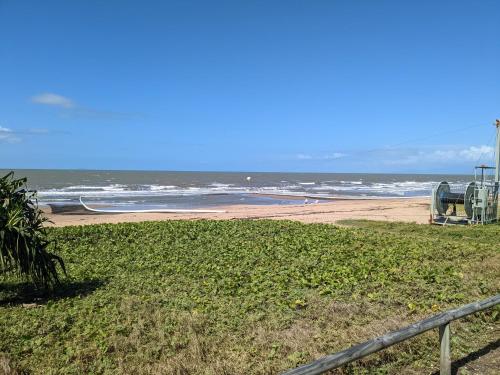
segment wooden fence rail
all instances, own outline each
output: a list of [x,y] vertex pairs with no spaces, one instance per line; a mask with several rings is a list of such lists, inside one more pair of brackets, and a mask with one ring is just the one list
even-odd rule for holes
[[500,294],[484,300],[472,303],[450,310],[443,312],[429,318],[422,320],[404,328],[370,340],[352,347],[343,351],[323,357],[310,363],[285,372],[283,375],[310,375],[321,374],[329,370],[336,368],[374,353],[398,343],[414,337],[432,329],[439,328],[439,335],[441,352],[440,365],[440,375],[451,375],[450,342],[450,330],[449,326],[451,321],[462,318],[469,315],[492,307],[500,303]]

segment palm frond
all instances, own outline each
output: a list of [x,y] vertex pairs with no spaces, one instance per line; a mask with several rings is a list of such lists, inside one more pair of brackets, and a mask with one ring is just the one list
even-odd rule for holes
[[47,220],[38,207],[36,199],[36,192],[27,190],[26,186],[27,180],[23,178],[16,179],[13,171],[0,178],[0,273],[12,272],[23,278],[30,280],[38,287],[51,288],[55,285],[59,284],[58,265],[65,274],[66,272],[63,260],[58,256],[47,251],[50,244],[46,230],[43,225]]

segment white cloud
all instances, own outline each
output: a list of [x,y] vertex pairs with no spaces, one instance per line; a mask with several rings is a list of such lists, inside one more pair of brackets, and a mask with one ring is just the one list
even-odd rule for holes
[[0,139],[3,139],[11,135],[12,131],[13,130],[0,126]]
[[44,128],[39,128],[19,129],[15,130],[8,128],[0,126],[0,142],[7,143],[16,143],[22,140],[21,135],[24,139],[24,136],[36,137],[41,136],[46,136],[54,134],[64,134],[65,132],[60,131],[56,131]]
[[336,159],[341,158],[346,156],[348,155],[343,153],[337,152],[334,153],[329,155],[325,155],[324,159]]
[[11,129],[0,126],[0,142],[15,143],[20,141],[20,138],[16,136],[14,132]]
[[375,157],[383,160],[385,164],[392,165],[407,165],[429,163],[438,163],[457,164],[465,161],[478,163],[492,160],[494,156],[494,148],[486,145],[478,145],[480,146],[456,147],[458,146],[435,148],[426,147],[422,149],[400,149],[380,150]]
[[295,158],[299,160],[333,160],[341,158],[347,156],[346,154],[338,152],[336,152],[329,154],[317,155],[305,154],[301,153],[296,155]]
[[143,117],[143,115],[139,113],[110,111],[87,107],[83,106],[80,104],[67,97],[53,93],[46,92],[30,97],[33,103],[56,107],[63,109],[60,114],[63,118],[83,118],[94,119],[117,120],[137,119]]
[[460,156],[461,156],[467,160],[471,160],[476,161],[481,158],[490,159],[494,157],[494,148],[490,146],[482,145],[480,146],[471,146],[468,148],[460,151]]
[[420,154],[418,158],[430,161],[472,161],[477,162],[481,160],[488,160],[493,158],[494,154],[494,148],[490,146],[484,145],[478,146],[471,146],[464,148],[439,149],[429,152],[425,152]]
[[302,160],[311,160],[312,158],[312,156],[308,154],[297,154],[296,157],[297,159]]
[[39,104],[47,105],[65,108],[74,108],[75,104],[72,100],[66,97],[57,94],[51,93],[41,93],[43,94],[36,95],[31,98],[32,102]]

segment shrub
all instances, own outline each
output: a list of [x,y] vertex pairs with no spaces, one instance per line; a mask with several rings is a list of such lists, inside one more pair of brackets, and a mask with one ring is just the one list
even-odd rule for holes
[[47,251],[50,242],[43,224],[47,221],[38,207],[36,199],[36,192],[27,190],[26,185],[26,178],[16,179],[13,171],[0,178],[0,273],[13,273],[20,277],[30,281],[37,287],[51,289],[59,283],[57,263],[65,274],[64,261],[58,256]]

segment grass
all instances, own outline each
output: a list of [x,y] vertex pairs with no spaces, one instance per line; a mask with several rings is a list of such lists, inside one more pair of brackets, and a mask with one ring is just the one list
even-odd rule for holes
[[[132,223],[51,228],[48,235],[58,243],[57,253],[65,260],[69,278],[63,281],[63,287],[51,298],[29,292],[25,285],[7,277],[0,278],[0,371],[41,374],[117,373],[214,374],[273,374],[395,329],[444,309],[491,296],[499,292],[500,254],[499,246],[500,226],[451,228],[357,221],[342,223],[351,226],[342,228],[324,224],[304,224],[286,221],[202,221]],[[342,369],[339,373],[431,373],[438,364],[437,332],[430,332]],[[481,313],[453,324],[453,355],[456,360],[482,348],[498,338],[498,309]]]

